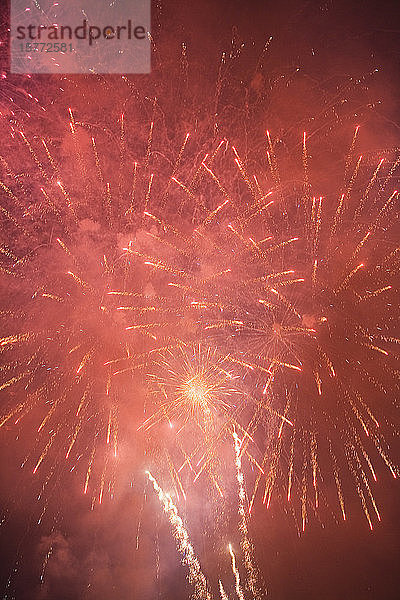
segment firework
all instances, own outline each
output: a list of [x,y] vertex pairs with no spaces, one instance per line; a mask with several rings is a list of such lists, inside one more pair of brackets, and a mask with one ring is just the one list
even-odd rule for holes
[[207,581],[201,569],[200,564],[193,547],[190,541],[188,533],[178,512],[170,496],[164,492],[150,472],[146,472],[148,477],[153,486],[155,491],[158,495],[159,499],[163,506],[163,510],[167,514],[175,535],[177,542],[179,551],[182,555],[184,564],[186,564],[189,570],[189,577],[191,582],[193,582],[195,589],[196,598],[207,600],[211,600],[212,596],[209,594]]
[[[111,202],[110,184],[105,181],[95,138],[80,137],[71,111],[68,136],[83,179],[86,197],[76,196],[76,186],[69,178],[65,168],[62,179],[60,164],[43,138],[38,149],[22,130],[18,137],[38,170],[34,186],[35,199],[25,207],[27,188],[9,168],[1,185],[6,205],[2,210],[6,225],[2,248],[2,276],[8,280],[8,294],[4,299],[2,315],[4,325],[1,346],[3,357],[3,381],[0,387],[10,390],[10,399],[26,397],[4,411],[1,425],[19,424],[24,417],[37,422],[36,457],[29,458],[35,475],[51,455],[54,461],[61,451],[68,465],[84,452],[87,458],[87,468],[83,478],[83,491],[87,494],[98,455],[103,466],[97,469],[100,481],[91,494],[102,502],[106,482],[112,497],[115,459],[118,453],[119,414],[122,397],[127,398],[129,385],[134,385],[134,373],[144,367],[150,352],[161,346],[166,323],[165,312],[152,291],[150,283],[142,278],[130,251],[136,235],[131,215],[132,198],[116,214]],[[87,209],[88,198],[97,194],[100,202],[91,214]],[[17,198],[25,193],[24,202]],[[75,188],[70,192],[69,182]]]
[[[396,327],[399,253],[393,223],[398,212],[398,195],[392,183],[400,160],[392,155],[372,163],[356,155],[358,127],[344,157],[344,179],[311,185],[315,172],[311,147],[325,144],[303,137],[293,165],[282,149],[283,141],[267,131],[262,148],[255,144],[253,161],[226,137],[214,137],[222,128],[217,122],[203,131],[179,131],[180,140],[171,152],[165,138],[160,145],[160,107],[154,99],[138,134],[124,111],[108,126],[80,121],[71,108],[67,124],[58,118],[52,136],[37,136],[31,127],[11,125],[10,146],[2,159],[1,216],[5,224],[1,244],[1,275],[8,291],[2,295],[2,376],[0,390],[5,399],[0,426],[26,437],[29,450],[22,463],[39,483],[41,500],[53,481],[63,479],[66,470],[78,472],[82,492],[90,498],[91,507],[113,498],[120,471],[120,448],[138,449],[171,480],[178,502],[166,495],[151,474],[147,475],[162,502],[199,597],[210,598],[208,584],[178,511],[179,502],[187,500],[189,487],[205,498],[211,485],[215,504],[229,501],[229,472],[235,472],[239,498],[239,530],[245,577],[241,576],[232,544],[229,548],[237,596],[260,598],[250,533],[252,508],[259,498],[266,507],[289,507],[303,532],[313,513],[325,519],[327,504],[346,520],[348,495],[356,493],[370,527],[381,518],[373,488],[380,472],[375,459],[381,458],[395,478],[398,474],[386,437],[393,433],[391,399],[398,392],[398,334]],[[43,560],[42,577],[52,556],[51,546]],[[37,521],[41,524],[47,505],[46,501]],[[220,598],[228,597],[220,580]],[[236,454],[232,462],[232,435]]]
[[[178,172],[189,140],[186,135],[166,188],[175,184],[176,211],[181,212],[182,201],[192,202],[190,230],[178,230],[153,209],[150,199],[153,173],[141,183],[142,201],[135,200],[139,163],[132,164],[130,201],[123,200],[120,190],[116,207],[103,171],[95,138],[79,137],[77,121],[70,112],[70,137],[86,189],[98,190],[103,204],[96,222],[61,179],[59,165],[43,139],[41,157],[24,132],[19,135],[44,181],[40,189],[43,200],[24,209],[13,180],[1,182],[6,201],[2,214],[18,235],[18,248],[3,244],[3,273],[12,279],[13,297],[4,311],[8,324],[1,348],[9,355],[2,388],[24,387],[28,398],[5,413],[3,424],[31,411],[46,408],[37,426],[44,443],[32,469],[36,473],[62,433],[68,460],[84,425],[96,414],[91,444],[85,444],[90,457],[83,487],[87,491],[98,437],[117,453],[118,382],[150,361],[160,405],[143,426],[146,430],[165,420],[178,423],[177,432],[194,426],[201,430],[204,444],[182,449],[185,464],[194,469],[194,480],[211,462],[216,446],[235,422],[246,433],[245,451],[255,440],[261,427],[268,431],[268,443],[257,459],[248,452],[259,468],[252,499],[264,480],[264,502],[269,506],[276,479],[286,480],[288,500],[293,500],[296,481],[304,530],[312,489],[314,509],[319,505],[321,473],[329,462],[344,517],[345,511],[339,472],[345,462],[353,475],[365,513],[372,527],[365,496],[379,515],[366,472],[375,473],[370,453],[372,445],[396,477],[375,412],[367,397],[368,389],[385,396],[396,383],[396,335],[392,328],[398,252],[380,237],[396,209],[397,192],[389,189],[397,162],[391,163],[380,179],[382,160],[370,175],[364,188],[359,183],[361,159],[352,164],[356,132],[346,162],[346,178],[338,200],[312,196],[306,136],[303,141],[303,183],[289,195],[284,195],[278,160],[269,132],[266,139],[266,173],[251,175],[237,150],[224,139],[195,167],[191,182],[183,183]],[[239,200],[227,187],[231,170],[244,187]],[[33,218],[39,209],[45,216],[46,227],[41,231]],[[190,347],[196,337],[205,341],[196,351]],[[120,117],[121,139],[125,139],[124,116]],[[217,165],[224,165],[223,178],[215,173]],[[118,189],[126,187],[119,172]],[[153,135],[153,123],[148,136],[148,149]],[[104,473],[98,496],[103,497]],[[63,422],[71,423],[69,432],[64,431]],[[231,152],[232,166],[225,166]],[[93,400],[101,395],[100,407]]]
[[[192,228],[177,230],[149,206],[146,215],[158,227],[145,262],[160,271],[163,292],[173,305],[179,305],[199,338],[212,345],[239,371],[245,385],[239,422],[247,435],[245,449],[265,432],[268,440],[256,461],[260,465],[251,503],[263,481],[263,501],[269,508],[276,483],[286,487],[287,502],[298,498],[303,531],[311,508],[316,512],[325,493],[321,481],[329,477],[337,488],[337,499],[344,519],[346,514],[340,471],[348,468],[367,520],[372,528],[369,506],[381,520],[370,482],[376,479],[373,454],[381,457],[395,478],[397,473],[380,425],[382,402],[398,389],[395,322],[398,257],[393,224],[397,209],[397,193],[391,180],[399,161],[395,158],[385,166],[382,160],[371,170],[362,168],[362,159],[353,157],[357,128],[346,161],[344,182],[336,195],[315,197],[311,191],[306,134],[303,140],[303,180],[286,195],[272,136],[266,135],[266,173],[251,175],[237,150],[224,139],[203,159],[189,184],[174,176],[181,195],[193,205]],[[243,185],[240,200],[228,189],[229,178],[234,176],[235,168]]]
[[[255,600],[260,597],[257,587],[257,571],[254,565],[253,552],[252,544],[248,536],[247,512],[245,505],[246,496],[244,480],[244,476],[242,471],[241,456],[241,441],[234,430],[235,463],[238,487],[238,493],[239,503],[238,507],[239,517],[239,528],[242,538],[241,543],[247,575],[248,586]],[[232,558],[232,569],[234,566],[234,556],[230,545],[230,551]],[[237,584],[239,587],[239,581],[237,578]]]
[[[148,478],[157,494],[164,511],[168,517],[178,546],[178,550],[182,556],[182,561],[189,569],[189,579],[194,586],[196,597],[211,599],[210,586],[201,568],[199,559],[196,555],[185,525],[170,495],[165,493],[151,473],[145,472]],[[252,554],[252,547],[249,539],[244,510],[245,493],[244,488],[244,477],[241,469],[240,448],[240,440],[234,432],[235,459],[238,484],[238,492],[237,497],[239,517],[239,532],[242,538],[241,545],[243,553],[246,576],[245,584],[251,598],[260,598],[260,592],[257,588],[259,578]],[[245,595],[241,579],[240,572],[233,546],[229,542],[228,549],[231,560],[231,568],[234,579],[236,595],[241,600],[245,600]],[[218,585],[221,600],[227,600],[228,596],[222,582],[219,578]]]
[[[181,491],[185,495],[179,474],[185,470],[189,471],[195,483],[204,473],[208,473],[218,494],[223,497],[223,483],[221,479],[218,452],[235,424],[239,427],[237,419],[242,409],[244,399],[237,376],[228,357],[218,355],[215,349],[198,345],[186,345],[182,342],[178,347],[170,349],[154,362],[150,376],[155,404],[155,411],[140,427],[147,431],[159,431],[163,422],[169,428],[181,456],[181,464],[172,470],[173,475]],[[171,462],[176,464],[177,457]],[[195,446],[191,440],[196,440]]]

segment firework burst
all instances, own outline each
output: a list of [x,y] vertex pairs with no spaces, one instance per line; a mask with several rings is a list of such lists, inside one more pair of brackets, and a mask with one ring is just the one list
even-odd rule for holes
[[[294,168],[281,153],[282,143],[268,133],[256,167],[225,139],[210,139],[207,151],[191,132],[184,134],[172,160],[156,149],[157,120],[146,121],[142,152],[133,154],[125,112],[119,115],[114,132],[78,121],[70,109],[68,124],[58,138],[40,138],[21,127],[12,131],[13,151],[3,158],[1,272],[8,293],[2,293],[2,393],[6,400],[0,425],[22,434],[35,431],[33,447],[23,461],[46,486],[67,469],[79,471],[83,491],[94,505],[115,494],[120,444],[142,445],[151,464],[153,443],[156,468],[168,473],[179,502],[186,499],[188,487],[197,482],[200,495],[211,486],[219,503],[229,495],[227,471],[237,471],[241,541],[248,591],[258,598],[256,569],[253,560],[248,521],[258,497],[266,506],[289,507],[303,531],[312,513],[325,519],[327,506],[335,506],[339,518],[347,519],[346,494],[356,494],[370,526],[381,518],[374,492],[379,456],[395,478],[398,472],[385,437],[393,433],[390,404],[398,391],[398,332],[396,328],[399,253],[396,244],[397,193],[392,183],[400,160],[394,156],[371,166],[355,155],[357,130],[344,161],[345,179],[338,187],[329,182],[327,195],[314,194],[311,184],[313,169],[305,135]],[[186,560],[204,598],[209,593],[186,532],[176,529]],[[172,502],[148,474],[174,527],[182,527]],[[233,546],[230,550],[237,595],[244,594]],[[249,472],[247,492],[242,469]],[[235,455],[232,459],[232,435],[235,441]]]
[[[251,174],[237,151],[224,139],[201,161],[190,182],[183,182],[175,173],[171,179],[185,203],[191,203],[192,224],[177,230],[149,206],[145,214],[157,227],[146,263],[158,268],[163,293],[191,319],[197,336],[213,344],[240,373],[245,385],[240,423],[248,435],[245,449],[256,441],[258,473],[250,506],[261,484],[264,488],[263,501],[269,507],[274,489],[284,486],[288,503],[298,498],[303,531],[311,511],[326,503],[323,480],[333,480],[342,516],[346,518],[341,471],[348,468],[368,522],[372,528],[371,509],[381,520],[370,482],[376,480],[373,454],[380,456],[395,478],[398,472],[389,455],[382,427],[382,406],[398,389],[397,338],[395,320],[399,254],[395,244],[398,194],[391,181],[399,163],[395,156],[385,167],[382,159],[372,170],[362,167],[362,158],[353,157],[358,127],[345,162],[345,177],[341,188],[325,197],[312,195],[309,160],[305,134],[302,155],[303,173],[301,181],[290,190],[282,178],[275,146],[268,132],[266,138],[266,172]],[[243,186],[239,200],[229,188],[236,172]]]
[[[69,133],[64,141],[68,150],[74,149],[72,163],[64,170],[43,138],[37,148],[21,130],[18,138],[38,169],[31,184],[27,182],[25,174],[20,178],[8,167],[1,185],[4,201],[2,212],[5,225],[2,249],[2,276],[7,283],[8,291],[3,297],[2,318],[3,389],[10,391],[10,403],[1,420],[2,425],[19,424],[29,413],[37,423],[36,455],[29,459],[35,475],[49,456],[56,465],[63,451],[65,460],[74,462],[83,454],[88,458],[83,488],[86,494],[94,469],[94,457],[100,455],[99,483],[93,497],[102,500],[106,483],[112,496],[115,462],[108,457],[117,457],[119,411],[123,402],[127,403],[135,372],[143,368],[150,353],[161,346],[167,321],[165,312],[155,296],[150,282],[142,276],[140,267],[132,259],[131,250],[138,228],[132,222],[132,194],[123,208],[116,206],[110,183],[105,181],[95,138],[81,135],[70,111]],[[67,178],[76,168],[82,175],[81,192],[74,179]],[[119,173],[112,183],[120,189],[125,183]],[[135,164],[127,176],[131,187],[135,177]],[[98,197],[90,212],[88,201]]]

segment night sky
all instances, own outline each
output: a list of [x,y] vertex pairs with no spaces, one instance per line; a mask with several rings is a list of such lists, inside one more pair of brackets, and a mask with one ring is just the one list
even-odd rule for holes
[[[197,0],[152,1],[152,33],[156,46],[152,56],[152,74],[129,76],[139,94],[160,99],[164,138],[154,139],[176,154],[189,127],[197,127],[204,137],[209,135],[204,114],[211,114],[221,52],[236,52],[243,43],[240,55],[225,72],[219,105],[219,138],[230,137],[254,166],[258,164],[261,133],[268,129],[286,142],[289,156],[300,154],[303,131],[317,141],[311,173],[318,186],[329,185],[340,174],[355,126],[361,125],[360,150],[374,166],[381,152],[397,152],[400,145],[400,8],[398,2],[344,1]],[[6,600],[138,599],[145,600],[185,600],[192,594],[167,519],[149,485],[144,494],[144,460],[152,460],[158,440],[148,443],[136,429],[143,415],[142,403],[122,409],[123,463],[114,498],[91,511],[89,498],[82,496],[83,468],[77,467],[78,474],[60,471],[48,490],[47,511],[40,526],[37,498],[43,483],[21,466],[34,441],[35,414],[16,433],[10,424],[0,429],[0,597]],[[373,490],[383,519],[371,532],[355,492],[348,493],[346,523],[329,501],[321,517],[311,518],[304,533],[299,533],[299,523],[277,505],[267,512],[260,499],[256,504],[249,525],[255,556],[269,600],[296,600],[391,600],[399,597],[400,531],[400,496],[398,484],[382,461],[376,460],[378,481]],[[14,97],[18,106],[29,109],[24,90],[32,91],[58,120],[47,119],[34,110],[26,129],[34,138],[35,127],[41,128],[41,135],[54,137],[65,156],[71,148],[61,132],[65,108],[71,106],[82,121],[111,128],[126,93],[117,78],[34,76],[31,81],[7,75],[0,83],[1,125],[5,138],[3,156],[8,154],[10,165],[18,158],[9,135],[8,123],[26,122],[26,117],[12,114],[9,96]],[[225,553],[228,531],[235,526],[236,513],[231,505],[223,516],[205,486],[193,494],[184,514],[205,574],[215,583],[218,578],[215,558],[218,554],[223,581],[233,581],[228,558]],[[396,465],[399,458],[398,413],[394,407],[400,391],[393,387],[386,417],[394,425],[386,439]],[[0,391],[1,414],[20,399],[7,389]],[[15,296],[18,285],[1,278],[1,299]],[[138,121],[138,140],[131,143],[145,146],[142,123],[132,108],[131,123]],[[181,44],[185,42],[187,65],[182,76]],[[73,181],[73,164],[66,159],[66,178]],[[6,41],[2,49],[2,72],[7,73]],[[142,397],[140,378],[133,378],[137,399]],[[91,245],[80,242],[89,266]],[[264,59],[259,62],[263,47],[270,36],[272,40]],[[327,497],[336,494],[327,478]],[[398,320],[391,335],[400,337]],[[147,123],[152,119],[151,108],[145,109]],[[24,162],[16,170],[30,174]],[[2,29],[6,28],[7,12],[4,7]],[[355,484],[343,481],[345,493]],[[43,561],[51,545],[52,551],[47,563]],[[109,149],[110,163],[117,153]],[[44,250],[38,260],[48,260]],[[81,226],[82,237],[90,230]],[[296,181],[298,172],[287,177]],[[109,148],[98,143],[103,153]],[[398,171],[394,181],[400,185]]]

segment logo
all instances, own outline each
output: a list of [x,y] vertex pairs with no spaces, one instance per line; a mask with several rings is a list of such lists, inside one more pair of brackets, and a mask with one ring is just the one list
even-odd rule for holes
[[150,0],[60,0],[57,4],[50,0],[31,1],[23,0],[11,0],[11,73],[57,73],[61,74],[90,73],[114,73],[125,74],[150,72]]

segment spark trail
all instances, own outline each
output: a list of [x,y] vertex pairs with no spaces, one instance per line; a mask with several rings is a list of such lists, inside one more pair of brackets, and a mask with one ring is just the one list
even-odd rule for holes
[[211,600],[213,598],[208,589],[208,584],[206,578],[201,569],[200,563],[197,557],[187,531],[175,505],[169,495],[164,492],[150,472],[148,470],[146,474],[156,493],[170,522],[177,544],[178,550],[182,556],[182,562],[188,567],[189,573],[189,580],[193,583],[195,590],[195,597],[204,600]]

